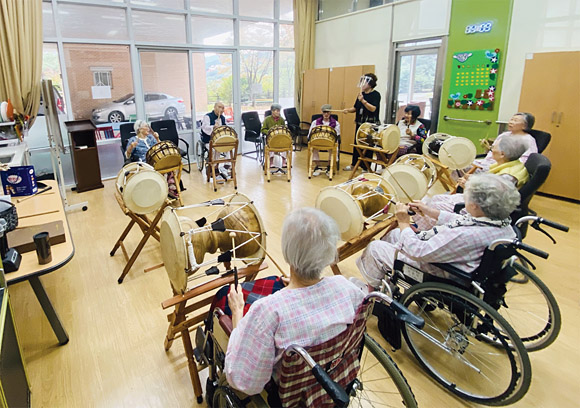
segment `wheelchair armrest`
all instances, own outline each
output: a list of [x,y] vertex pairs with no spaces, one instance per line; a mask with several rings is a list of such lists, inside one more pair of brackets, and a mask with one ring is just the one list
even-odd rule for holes
[[463,210],[465,207],[465,203],[458,203],[454,205],[453,212],[459,214],[461,210]]
[[247,129],[245,129],[245,132],[248,132],[253,134],[257,136],[258,136],[261,134],[253,130]]
[[468,273],[456,267],[451,264],[443,263],[433,263],[430,265],[432,265],[445,271],[450,273],[455,276],[468,281],[470,282],[474,279],[471,273]]
[[218,319],[220,326],[228,336],[229,337],[230,336],[232,331],[233,331],[233,325],[232,321],[231,316],[226,315],[221,309],[217,308],[214,311],[214,316],[215,314],[218,318]]
[[476,155],[476,158],[484,158],[488,155],[486,154],[480,154]]

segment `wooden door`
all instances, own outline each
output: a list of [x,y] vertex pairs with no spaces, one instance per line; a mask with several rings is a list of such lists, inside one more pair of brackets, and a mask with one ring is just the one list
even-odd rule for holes
[[520,111],[533,113],[537,119],[534,128],[551,133],[552,139],[547,149],[543,153],[552,161],[552,169],[548,178],[539,191],[571,199],[580,200],[580,136],[577,130],[577,118],[580,111],[580,52],[559,52],[555,53],[538,53],[526,62],[519,107]]
[[[330,69],[329,76],[329,85],[328,102],[332,107],[333,110],[341,110],[345,108],[344,95],[345,72],[346,72],[345,67],[335,67]],[[331,112],[338,116],[338,121],[341,127],[341,139],[344,132],[344,125],[345,119],[349,119],[350,115],[346,115],[340,112]],[[343,141],[341,147],[341,151],[352,152],[352,149],[348,150],[351,146],[345,146],[343,138]]]
[[303,89],[303,96],[301,106],[301,113],[300,117],[302,121],[309,122],[313,114],[320,112],[320,107],[328,101],[329,77],[329,68],[324,68],[322,69],[317,69],[307,70],[304,72]]

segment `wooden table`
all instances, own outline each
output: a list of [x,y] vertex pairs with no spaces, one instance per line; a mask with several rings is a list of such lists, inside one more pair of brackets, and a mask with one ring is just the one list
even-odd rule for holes
[[19,203],[16,201],[27,197],[13,197],[12,202],[16,205],[19,219],[18,228],[32,226],[57,221],[63,221],[66,242],[51,246],[52,260],[49,264],[40,265],[37,258],[36,251],[27,252],[22,254],[22,259],[19,270],[5,274],[8,285],[28,280],[61,345],[65,344],[70,340],[40,280],[40,276],[57,270],[72,260],[75,251],[57,181],[51,180],[42,182],[53,189],[36,196],[31,197]]

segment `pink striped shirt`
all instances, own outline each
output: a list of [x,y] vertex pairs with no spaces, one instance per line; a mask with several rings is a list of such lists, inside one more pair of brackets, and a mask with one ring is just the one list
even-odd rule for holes
[[342,276],[326,277],[316,284],[308,287],[295,289],[284,289],[255,302],[231,335],[226,353],[225,372],[229,383],[232,387],[251,395],[259,393],[272,376],[285,348],[293,344],[305,347],[322,343],[338,335],[345,330],[347,325],[352,323],[357,309],[364,297],[363,292]]

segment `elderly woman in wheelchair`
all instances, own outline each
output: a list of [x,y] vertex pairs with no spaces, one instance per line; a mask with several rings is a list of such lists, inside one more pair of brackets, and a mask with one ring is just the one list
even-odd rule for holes
[[[396,214],[399,225],[380,240],[371,242],[356,263],[371,288],[379,288],[401,302],[405,307],[425,320],[425,329],[417,329],[408,325],[402,326],[402,333],[410,349],[424,369],[448,390],[465,399],[488,405],[503,405],[513,403],[524,396],[531,383],[531,365],[522,339],[498,311],[505,303],[506,284],[514,273],[510,262],[518,249],[524,249],[541,256],[545,254],[518,241],[510,222],[509,216],[519,203],[519,195],[513,183],[497,175],[484,174],[471,176],[466,184],[465,197],[467,214],[461,215],[431,208],[423,203],[398,204]],[[411,209],[419,215],[436,219],[438,224],[429,231],[414,231],[407,210]],[[400,332],[394,333],[387,328],[393,323],[379,311],[379,330],[391,343],[400,341]]]
[[[285,219],[282,235],[282,252],[292,272],[285,288],[255,300],[255,293],[243,299],[241,284],[230,287],[228,298],[231,319],[219,309],[212,311],[209,335],[203,348],[210,367],[206,390],[206,399],[211,406],[320,406],[327,404],[348,406],[351,398],[373,398],[392,387],[399,405],[416,406],[416,401],[402,374],[381,347],[364,333],[366,317],[374,300],[383,301],[395,309],[399,305],[383,294],[375,293],[367,296],[356,286],[341,276],[322,277],[322,270],[337,259],[336,245],[340,236],[337,224],[329,217],[317,209],[305,208],[291,212]],[[361,357],[384,370],[375,369],[374,378],[385,378],[382,382],[363,388]],[[399,307],[400,318],[421,326],[421,320]],[[244,314],[244,307],[249,301],[252,305]],[[247,286],[242,290],[247,294]]]

